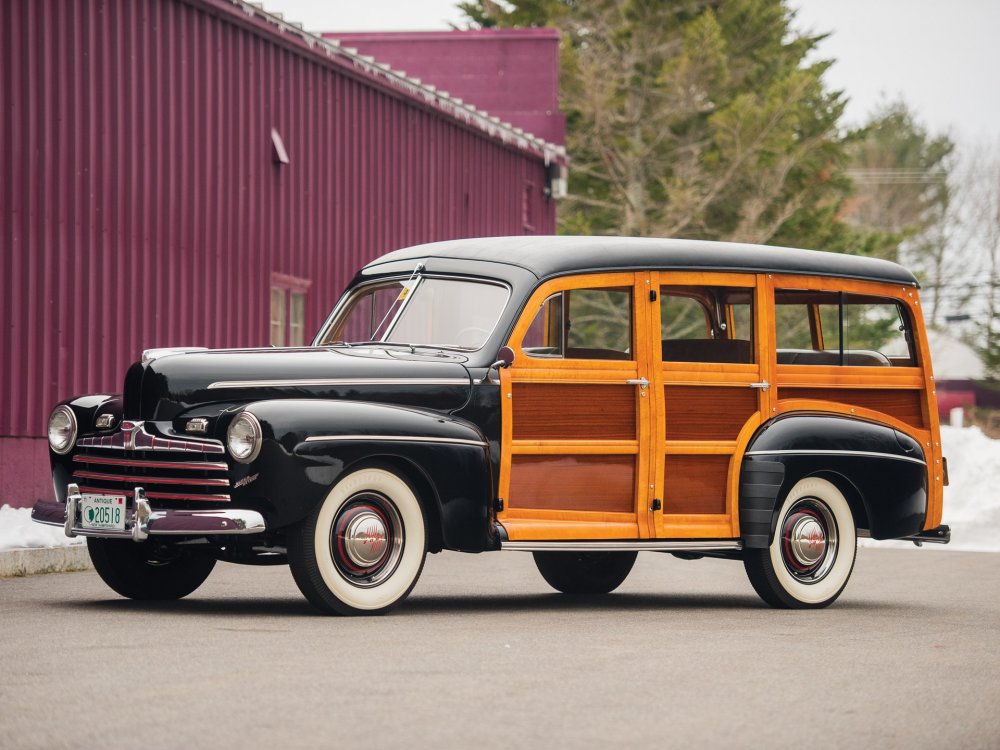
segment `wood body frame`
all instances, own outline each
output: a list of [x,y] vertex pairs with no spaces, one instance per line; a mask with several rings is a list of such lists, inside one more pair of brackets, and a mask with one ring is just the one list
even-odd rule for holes
[[[509,340],[516,354],[513,367],[501,371],[503,433],[500,472],[500,497],[510,497],[512,456],[547,454],[600,455],[627,454],[636,455],[635,514],[566,510],[505,509],[498,516],[511,540],[617,539],[638,538],[738,538],[740,534],[738,492],[740,468],[744,452],[756,429],[770,418],[793,412],[841,414],[888,425],[912,437],[924,447],[928,466],[928,506],[924,529],[936,528],[941,522],[943,487],[942,460],[933,373],[917,288],[889,283],[795,275],[673,271],[669,272],[607,273],[558,278],[543,283],[530,298]],[[773,290],[777,288],[841,291],[885,297],[901,302],[910,314],[918,366],[887,368],[776,364]],[[747,286],[754,289],[754,365],[663,362],[659,348],[651,343],[659,340],[660,293],[650,302],[648,292],[663,285]],[[642,397],[636,387],[636,439],[632,441],[571,440],[513,440],[512,384],[517,382],[606,383],[641,377],[649,379],[648,396]],[[550,295],[563,289],[633,285],[633,361],[529,359],[519,345],[541,303]],[[664,386],[696,386],[700,388],[741,388],[765,380],[772,385],[769,389],[758,389],[759,405],[732,440],[668,440],[664,414]],[[664,456],[730,456],[723,514],[667,514],[650,510],[654,498],[663,498],[666,481]],[[848,403],[851,389],[908,390],[919,395],[922,425],[914,425],[887,413]],[[830,389],[840,400],[781,398],[782,388]]]

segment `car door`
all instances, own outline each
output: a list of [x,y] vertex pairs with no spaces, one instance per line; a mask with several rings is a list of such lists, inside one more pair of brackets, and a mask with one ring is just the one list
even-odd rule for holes
[[672,272],[654,273],[652,287],[657,293],[651,336],[654,362],[651,395],[654,419],[651,465],[654,494],[650,522],[657,538],[731,538],[738,535],[738,479],[743,447],[770,409],[768,338],[771,334],[761,322],[759,299],[765,299],[765,280],[751,274]]
[[504,506],[499,516],[511,540],[630,539],[648,536],[649,465],[651,433],[650,386],[650,277],[648,273],[605,273],[562,278],[544,283],[530,298],[509,342],[515,353],[513,365],[501,372],[503,435],[500,485]]

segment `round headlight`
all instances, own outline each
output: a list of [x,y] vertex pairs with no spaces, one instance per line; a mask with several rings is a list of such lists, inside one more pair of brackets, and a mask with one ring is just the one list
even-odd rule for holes
[[262,430],[259,421],[252,413],[245,411],[237,415],[230,424],[227,433],[227,448],[234,459],[242,463],[248,463],[254,460],[260,452],[262,437]]
[[58,454],[66,454],[73,448],[77,435],[77,421],[71,408],[65,404],[55,408],[50,416],[48,423],[48,438],[51,449]]

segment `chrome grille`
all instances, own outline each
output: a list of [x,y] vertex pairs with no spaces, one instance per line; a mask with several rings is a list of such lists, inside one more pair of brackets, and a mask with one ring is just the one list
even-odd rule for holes
[[158,447],[154,450],[87,449],[74,455],[73,481],[79,485],[82,492],[120,494],[132,498],[136,485],[146,489],[146,497],[155,500],[227,502],[231,500],[229,492],[228,464],[220,461],[199,460],[190,452],[172,452]]

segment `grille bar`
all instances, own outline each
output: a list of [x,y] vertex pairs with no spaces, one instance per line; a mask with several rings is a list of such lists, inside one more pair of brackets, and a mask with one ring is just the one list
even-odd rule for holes
[[224,478],[217,478],[201,479],[185,477],[161,477],[120,475],[78,470],[73,472],[73,476],[83,478],[116,482],[127,482],[133,484],[162,484],[204,486],[230,486],[229,480]]
[[150,460],[120,458],[86,455],[76,455],[73,460],[82,463],[115,466],[188,470],[228,471],[228,464],[220,462],[202,462]]
[[[232,500],[229,494],[192,494],[165,492],[146,492],[145,496],[150,499],[178,500],[207,501],[228,502]],[[80,485],[80,492],[100,494],[119,494],[130,498],[134,496],[134,490],[122,490],[84,486]]]

